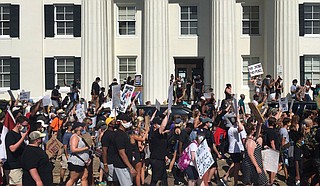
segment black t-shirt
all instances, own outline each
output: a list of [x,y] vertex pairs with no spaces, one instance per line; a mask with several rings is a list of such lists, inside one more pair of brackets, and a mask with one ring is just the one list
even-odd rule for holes
[[278,150],[280,149],[280,145],[279,136],[277,134],[276,130],[273,128],[267,128],[266,130],[265,128],[266,141],[265,141],[267,146],[271,148],[271,141],[274,140],[274,143],[277,151]]
[[161,134],[159,133],[159,129],[156,129],[152,134],[150,141],[150,147],[151,155],[150,157],[151,159],[164,160],[166,155],[167,155],[167,151],[164,149],[167,149],[167,134]]
[[182,142],[182,151],[187,148],[190,143],[190,139],[188,134],[187,131],[183,130],[181,130],[181,132],[179,136],[179,142]]
[[303,150],[297,145],[295,145],[294,150],[294,161],[298,161],[299,166],[299,170],[300,174],[302,173],[303,169]]
[[120,150],[124,148],[129,161],[132,162],[132,153],[129,136],[128,135],[127,133],[119,129],[119,130],[116,131],[115,134],[114,140],[117,153],[116,154],[114,163],[114,167],[121,168],[125,168],[127,167],[120,156],[119,151]]
[[212,149],[214,142],[214,138],[212,132],[211,132],[207,129],[203,128],[205,136],[205,138],[210,149],[212,150]]
[[51,93],[51,99],[54,100],[58,100],[60,99],[53,96],[59,96],[59,90],[55,89],[53,89]]
[[37,185],[36,184],[31,175],[29,171],[31,169],[36,168],[43,184],[45,186],[52,186],[53,184],[53,176],[52,174],[53,166],[50,162],[48,156],[45,151],[40,148],[41,147],[36,147],[28,145],[22,155],[22,159],[23,177],[22,176],[23,185],[33,186]]
[[203,83],[201,79],[196,79],[194,80],[195,84],[195,87],[196,91],[202,91],[202,89]]
[[9,146],[16,144],[21,138],[21,134],[19,133],[17,133],[12,130],[8,132],[5,138],[5,143],[7,156],[7,160],[5,163],[5,169],[11,170],[14,169],[20,168],[22,167],[21,162],[21,156],[26,146],[24,142],[19,146],[15,152],[10,151]]
[[93,94],[93,89],[95,93],[94,95],[99,95],[100,91],[100,86],[95,80],[92,84],[91,93],[92,96]]
[[31,116],[33,115],[30,115],[28,123],[29,123],[30,127],[30,132],[29,130],[30,133],[37,130],[37,115]]
[[102,147],[107,147],[107,163],[110,164],[114,164],[115,160],[116,157],[118,153],[114,143],[115,133],[117,132],[108,130],[106,132],[105,130],[103,137],[102,135],[101,144],[102,142]]

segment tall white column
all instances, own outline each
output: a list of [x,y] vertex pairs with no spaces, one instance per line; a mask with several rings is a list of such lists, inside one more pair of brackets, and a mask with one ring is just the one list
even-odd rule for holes
[[217,99],[224,99],[224,89],[226,84],[228,83],[232,84],[233,90],[237,90],[236,79],[236,74],[234,73],[239,73],[239,70],[236,71],[236,47],[235,18],[235,8],[236,4],[235,0],[212,0],[212,21],[211,28],[212,26],[211,63],[211,82],[213,82],[214,91]]
[[293,79],[300,79],[299,54],[299,25],[298,0],[275,0],[275,8],[274,43],[274,67],[276,72],[275,75],[278,75],[277,68],[281,64],[283,73],[279,75],[283,76],[284,92],[284,97],[290,90],[291,83]]
[[113,72],[114,57],[113,56],[113,48],[114,44],[113,39],[113,31],[112,33],[113,25],[112,21],[113,11],[113,0],[82,0],[82,50],[81,73],[81,96],[86,98],[90,98],[91,85],[96,77],[100,77],[102,81],[101,84],[102,86],[106,86],[112,81],[112,77],[115,75],[110,73]]
[[144,47],[143,62],[144,88],[143,95],[144,101],[150,100],[153,104],[156,98],[161,102],[167,99],[169,82],[169,78],[170,78],[168,69],[169,65],[168,46],[168,0],[144,0],[144,8],[145,12],[144,17]]

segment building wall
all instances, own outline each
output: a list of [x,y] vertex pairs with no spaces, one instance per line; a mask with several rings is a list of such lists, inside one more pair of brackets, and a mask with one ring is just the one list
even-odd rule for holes
[[[31,91],[31,96],[35,98],[50,93],[50,90],[45,90],[45,57],[64,56],[74,56],[81,57],[83,54],[83,43],[80,37],[60,37],[46,38],[44,35],[44,5],[55,4],[75,4],[79,5],[85,1],[77,0],[52,0],[36,1],[13,0],[9,1],[2,1],[1,4],[11,3],[20,5],[20,38],[4,38],[0,36],[0,57],[7,56],[20,57],[20,89]],[[169,73],[173,75],[175,71],[174,58],[203,58],[204,62],[204,82],[206,87],[213,87],[212,77],[212,65],[213,57],[211,52],[213,39],[211,26],[212,20],[212,2],[207,0],[168,0],[168,39],[169,43],[168,50],[168,57],[169,61],[163,65],[168,65]],[[238,94],[244,93],[246,95],[251,97],[249,86],[243,85],[242,65],[243,66],[242,56],[259,57],[261,63],[262,62],[265,74],[277,75],[277,64],[275,61],[276,52],[275,47],[275,19],[277,15],[275,8],[276,4],[275,1],[245,0],[240,1],[236,1],[234,17],[235,23],[235,63],[236,73],[229,76],[235,77],[235,84],[237,85],[233,91]],[[119,62],[118,57],[136,57],[137,67],[137,73],[142,75],[144,66],[149,61],[144,61],[143,56],[145,51],[144,44],[144,28],[148,26],[144,24],[144,1],[138,0],[114,0],[111,9],[113,10],[112,19],[114,27],[111,29],[112,33],[105,33],[112,35],[112,59],[111,57],[112,68],[106,72],[108,77],[115,77],[119,79],[118,70]],[[136,34],[133,36],[120,36],[118,33],[118,5],[132,5],[136,6]],[[198,6],[198,36],[188,36],[180,34],[180,5],[193,5]],[[247,6],[259,6],[260,16],[259,23],[260,34],[256,36],[251,36],[242,34],[242,5]],[[297,56],[310,55],[320,55],[320,35],[298,37],[298,52]],[[81,75],[87,74],[86,85],[90,84],[98,74],[90,73],[85,69],[81,69]],[[296,4],[298,10],[298,3],[319,3],[319,0],[293,0]],[[102,77],[101,86],[107,86],[111,82],[109,78]],[[285,92],[289,92],[290,85],[286,81],[285,88]],[[8,94],[0,94],[0,97],[8,98]],[[88,91],[82,94],[88,97]],[[169,79],[169,77],[160,77],[163,79]],[[284,77],[291,77],[285,73]],[[223,92],[223,90],[213,90],[215,91]],[[296,61],[294,66],[299,66]],[[93,60],[88,63],[95,63]],[[231,73],[227,71],[223,73]],[[231,68],[227,66],[226,69]]]

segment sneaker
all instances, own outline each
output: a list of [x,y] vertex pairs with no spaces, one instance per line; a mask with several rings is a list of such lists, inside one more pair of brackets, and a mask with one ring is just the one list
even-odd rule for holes
[[180,186],[184,185],[184,183],[179,181],[174,181],[174,185],[176,186]]
[[221,178],[220,181],[221,182],[223,186],[228,186],[226,179],[225,181],[224,178]]

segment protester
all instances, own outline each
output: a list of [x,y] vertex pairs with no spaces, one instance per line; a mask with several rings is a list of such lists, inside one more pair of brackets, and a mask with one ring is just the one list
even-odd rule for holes
[[[89,152],[89,148],[85,143],[81,135],[85,125],[81,123],[77,122],[75,122],[72,127],[72,131],[74,131],[74,133],[71,137],[70,142],[70,146],[71,154],[68,160],[68,168],[70,172],[70,179],[67,181],[66,186],[71,186],[78,181],[78,179],[82,177],[84,173],[85,169],[85,167],[89,164],[90,164]],[[81,184],[84,186],[88,185],[88,182],[83,181],[82,179]]]
[[53,172],[52,174],[53,166],[52,164],[49,160],[48,156],[44,150],[40,147],[43,142],[43,138],[47,135],[38,131],[34,131],[29,134],[29,145],[26,146],[24,151],[21,157],[22,167],[23,168],[22,185],[33,186],[52,186],[53,182]]
[[7,156],[7,160],[4,164],[4,169],[9,171],[8,174],[9,180],[9,184],[12,185],[21,186],[22,184],[22,177],[23,173],[22,166],[21,157],[26,146],[25,142],[24,141],[26,137],[28,134],[28,120],[27,118],[23,116],[19,116],[16,120],[16,124],[14,128],[6,134],[5,140],[5,144]]
[[68,160],[70,156],[72,153],[70,147],[70,140],[72,135],[72,124],[74,123],[68,122],[65,127],[67,128],[63,136],[63,142],[62,140],[63,146],[63,152],[61,156],[61,160],[60,163],[61,167],[60,172],[60,184],[61,186],[64,182],[65,173],[68,168]]
[[101,81],[100,77],[96,77],[95,81],[92,83],[91,90],[91,95],[92,97],[91,102],[99,103],[97,102],[100,100],[96,99],[99,97],[100,90],[100,87],[99,82]]

